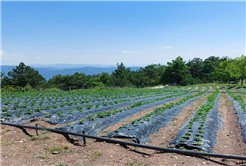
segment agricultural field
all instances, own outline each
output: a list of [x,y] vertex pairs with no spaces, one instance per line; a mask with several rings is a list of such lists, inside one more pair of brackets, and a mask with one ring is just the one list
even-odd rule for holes
[[[59,130],[80,133],[84,132],[89,135],[97,136],[162,147],[173,148],[183,150],[201,151],[208,153],[216,153],[246,156],[246,89],[241,87],[231,86],[202,85],[200,86],[172,87],[161,88],[135,89],[101,90],[99,91],[91,90],[65,91],[47,92],[10,92],[1,94],[1,122],[20,124],[43,127],[52,128]],[[70,142],[64,135],[52,133],[47,131],[40,131],[37,137],[35,130],[15,128],[7,125],[1,125],[1,165],[10,165],[85,165],[224,165],[246,165],[246,162],[234,160],[204,157],[195,157],[182,155],[171,153],[162,153],[151,150],[129,146],[124,146],[87,139],[87,145],[83,145],[83,138],[70,136]]]

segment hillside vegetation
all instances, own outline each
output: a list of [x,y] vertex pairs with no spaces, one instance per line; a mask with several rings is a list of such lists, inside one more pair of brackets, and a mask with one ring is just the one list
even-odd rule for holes
[[122,62],[117,64],[117,68],[110,74],[104,72],[100,74],[88,75],[76,72],[76,73],[69,75],[62,75],[58,74],[47,80],[36,70],[26,65],[22,62],[11,71],[7,73],[1,73],[1,85],[2,91],[26,91],[41,90],[51,88],[57,88],[62,90],[83,89],[98,87],[136,87],[140,88],[164,84],[175,85],[189,85],[205,83],[211,83],[215,82],[222,83],[237,83],[240,81],[242,86],[246,75],[246,55],[241,55],[243,56],[232,59],[224,57],[223,58],[211,56],[204,60],[197,58],[185,62],[182,57],[178,57],[165,65],[157,64],[152,64],[141,68],[135,71],[130,68],[126,68]]

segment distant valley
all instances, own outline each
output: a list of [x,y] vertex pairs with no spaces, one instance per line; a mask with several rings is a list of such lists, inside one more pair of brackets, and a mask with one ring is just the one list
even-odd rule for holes
[[[74,65],[72,64],[63,64],[45,65],[40,65],[34,64],[36,65],[28,65],[31,67],[38,71],[39,71],[40,74],[47,80],[58,74],[65,75],[71,75],[77,72],[80,73],[84,73],[87,75],[102,74],[100,73],[106,72],[110,74],[117,68],[117,66],[113,67],[109,67],[110,65],[107,66],[101,65],[103,67],[100,67],[100,65],[91,66],[81,65],[80,66],[86,66],[84,67],[80,67],[79,68],[79,64]],[[1,72],[5,73],[6,77],[8,73],[8,72],[16,68],[16,66],[2,65],[1,68]],[[135,70],[140,69],[140,67],[131,67],[130,66],[131,70],[137,71]]]

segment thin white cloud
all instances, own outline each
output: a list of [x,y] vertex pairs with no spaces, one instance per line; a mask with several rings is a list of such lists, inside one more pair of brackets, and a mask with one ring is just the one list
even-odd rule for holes
[[166,49],[170,49],[172,47],[168,46],[163,47]]
[[41,57],[37,56],[34,58],[39,59],[43,59]]
[[231,52],[238,52],[236,50],[232,50]]
[[122,53],[126,53],[127,54],[131,52],[127,51],[122,51]]
[[18,60],[20,60],[24,58],[24,56],[20,54],[16,53],[10,54],[5,53],[7,52],[1,51],[0,52],[2,61],[3,60],[15,60],[13,61]]
[[132,54],[137,54],[139,52],[135,51],[132,52],[128,51],[122,51],[122,53],[129,54],[134,53]]
[[163,46],[161,47],[157,47],[160,49],[170,49],[172,47],[170,46],[164,46],[166,47]]
[[3,51],[0,50],[0,53],[3,59],[3,57],[8,57],[9,55]]

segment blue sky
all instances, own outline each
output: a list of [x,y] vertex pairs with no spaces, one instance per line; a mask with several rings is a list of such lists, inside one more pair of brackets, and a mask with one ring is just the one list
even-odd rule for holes
[[183,57],[186,61],[195,57],[199,57],[204,60],[210,56],[228,56],[232,58],[238,57],[245,53],[245,2],[169,2],[165,1],[161,2],[116,2],[112,1],[104,2],[61,2],[1,2],[2,48],[2,65],[17,65],[21,62],[28,64],[54,64],[58,63],[81,64],[93,64],[114,65],[119,62],[123,62],[127,66],[144,66],[148,64],[158,63],[165,64],[179,56]]

